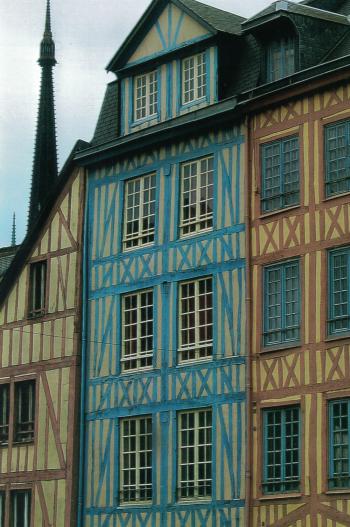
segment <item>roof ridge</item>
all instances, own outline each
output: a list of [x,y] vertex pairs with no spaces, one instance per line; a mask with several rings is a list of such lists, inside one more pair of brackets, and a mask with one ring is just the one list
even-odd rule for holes
[[[204,6],[207,8],[223,13],[227,14],[232,15],[242,20],[246,20],[246,18],[233,12],[222,9],[197,0],[189,0],[189,2],[194,2],[195,4],[199,4],[200,6]],[[184,5],[193,12],[195,13],[195,12],[191,7],[187,6],[186,5],[187,0],[177,0]]]

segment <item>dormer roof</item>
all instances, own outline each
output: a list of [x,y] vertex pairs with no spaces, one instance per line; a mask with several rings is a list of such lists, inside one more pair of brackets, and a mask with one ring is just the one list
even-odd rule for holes
[[350,22],[347,16],[337,13],[316,8],[306,4],[297,4],[288,0],[278,0],[252,17],[242,23],[242,29],[246,31],[257,27],[269,21],[291,14],[298,15],[319,20],[343,25],[350,26]]
[[[159,41],[156,52],[152,54],[152,58],[163,55],[186,45],[186,39],[181,39],[181,25],[186,17],[192,20],[194,34],[199,41],[218,34],[226,34],[238,37],[241,33],[241,25],[245,18],[210,6],[194,0],[154,0],[148,8],[107,66],[107,71],[117,72],[127,65],[133,64],[137,61],[144,62],[151,57],[143,52],[141,60],[136,53],[137,59],[133,60],[136,50],[141,47],[149,34],[154,33],[154,39]],[[176,19],[172,20],[172,10]],[[168,11],[164,17],[164,12],[168,7]],[[164,20],[159,21],[162,15]],[[145,48],[150,47],[146,44]]]

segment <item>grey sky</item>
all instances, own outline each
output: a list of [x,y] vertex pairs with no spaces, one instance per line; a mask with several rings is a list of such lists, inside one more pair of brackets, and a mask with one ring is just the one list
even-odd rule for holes
[[[92,136],[102,100],[106,83],[115,78],[104,71],[105,66],[149,4],[151,0],[52,0],[52,23],[58,63],[54,71],[57,131],[59,162],[61,167],[77,139],[89,140]],[[40,39],[42,35],[46,0],[13,0],[0,2],[0,247],[9,245],[13,210],[17,213],[17,242],[21,241],[25,233],[29,196],[40,79],[40,69],[37,63]],[[205,0],[209,4],[248,17],[264,8],[271,1],[265,0]]]

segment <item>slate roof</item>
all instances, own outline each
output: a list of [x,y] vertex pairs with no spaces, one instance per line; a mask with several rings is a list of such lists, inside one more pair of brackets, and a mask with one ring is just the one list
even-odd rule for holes
[[227,11],[222,10],[197,1],[198,0],[179,0],[179,3],[182,4],[189,9],[215,30],[218,31],[238,35],[241,33],[241,25],[246,19],[242,17]]
[[14,257],[17,250],[18,246],[9,246],[11,247],[6,247],[0,248],[0,280],[5,273],[6,271],[9,267]]
[[254,21],[257,21],[266,16],[282,11],[286,11],[286,12],[309,17],[316,18],[330,22],[345,24],[349,24],[349,22],[344,14],[327,11],[306,4],[302,5],[286,0],[277,0],[269,6],[255,15],[251,17],[243,23],[243,27],[249,25]]
[[106,91],[94,134],[93,138],[91,142],[93,145],[97,144],[101,144],[110,140],[117,138],[119,134],[119,125],[118,118],[119,114],[118,99],[119,86],[118,81],[113,81],[107,85]]

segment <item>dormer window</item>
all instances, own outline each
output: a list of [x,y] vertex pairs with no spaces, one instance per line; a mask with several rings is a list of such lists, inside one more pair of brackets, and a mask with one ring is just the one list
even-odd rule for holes
[[148,73],[136,76],[134,80],[134,120],[136,121],[149,118],[157,115],[158,111],[158,88],[157,71],[153,71]]
[[206,57],[206,53],[205,52],[183,59],[182,64],[182,104],[187,104],[206,97],[207,93],[207,76]]
[[267,49],[267,58],[266,62],[267,70],[267,82],[272,82],[292,74],[295,72],[295,39],[291,36],[286,38],[282,38],[278,40],[270,42]]

